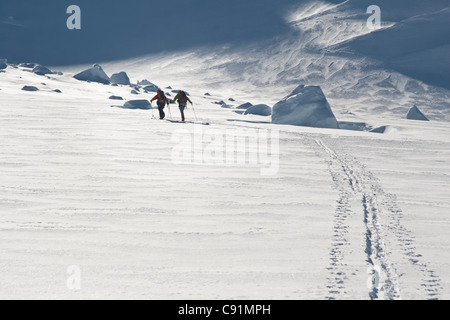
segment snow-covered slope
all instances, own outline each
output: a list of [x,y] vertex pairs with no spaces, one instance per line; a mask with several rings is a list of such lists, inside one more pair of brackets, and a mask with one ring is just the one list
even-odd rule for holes
[[400,22],[390,28],[361,37],[340,45],[338,51],[347,50],[385,62],[387,66],[402,73],[424,81],[428,83],[450,89],[450,65],[448,57],[450,56],[450,3],[448,8],[430,13],[418,15]]
[[[430,59],[420,64],[407,62],[415,55],[405,55],[404,61],[398,61],[397,67],[406,64],[424,72],[415,77],[409,73],[403,74],[388,61],[379,57],[370,57],[360,54],[356,55],[348,51],[349,44],[395,30],[397,21],[384,21],[385,30],[376,32],[367,28],[366,21],[369,15],[361,9],[358,2],[347,1],[340,4],[326,4],[296,5],[285,17],[285,21],[290,27],[290,31],[282,35],[261,41],[250,42],[243,45],[233,43],[217,46],[207,46],[185,51],[147,55],[116,62],[108,62],[101,64],[111,73],[126,70],[133,79],[150,79],[163,85],[173,84],[177,86],[222,95],[221,99],[225,100],[230,96],[251,102],[273,105],[301,84],[321,86],[339,120],[357,120],[375,112],[381,117],[403,117],[412,105],[417,105],[434,120],[450,120],[448,111],[450,95],[448,90],[430,85],[429,76],[442,65],[446,65],[445,47],[434,48],[430,55]],[[408,11],[410,16],[417,13],[415,7],[403,7],[398,19],[403,19]],[[435,29],[434,25],[428,24],[421,33],[424,37]],[[61,68],[65,71],[75,72],[86,65]],[[429,10],[434,8],[440,11],[444,3],[439,1],[433,5],[429,5]],[[390,41],[391,50],[404,50],[394,48],[395,41]],[[302,8],[307,12],[302,15]],[[427,64],[433,66],[427,69]]]
[[[337,1],[232,1],[172,0],[164,2],[140,1],[129,2],[79,1],[83,14],[83,32],[73,33],[53,27],[65,24],[67,0],[46,8],[33,0],[20,7],[17,1],[0,1],[0,24],[0,58],[7,58],[9,63],[34,61],[47,64],[57,73],[42,77],[23,67],[10,65],[0,73],[0,248],[0,298],[277,299],[450,299],[450,219],[450,163],[449,90],[430,82],[425,73],[404,72],[383,55],[364,52],[363,41],[388,39],[398,65],[414,66],[415,55],[435,58],[432,63],[414,67],[433,71],[446,57],[446,40],[436,37],[414,52],[417,43],[393,41],[422,25],[421,40],[434,28],[431,17],[445,17],[447,1]],[[248,114],[236,107],[244,103],[273,105],[301,85],[320,86],[339,124],[340,130],[272,124],[269,117]],[[132,100],[150,100],[156,94],[135,83],[147,79],[173,98],[177,89],[186,89],[195,105],[187,107],[187,124],[156,120],[157,111],[144,102],[129,105]],[[250,141],[272,137],[271,145],[254,146],[244,154],[254,154],[257,149],[273,151],[258,163],[220,160],[220,141],[226,143],[247,135]],[[99,62],[107,75],[125,71],[133,85],[109,85],[75,80],[73,76]],[[366,27],[367,5],[376,4],[382,7],[383,30],[374,32]],[[432,121],[409,121],[404,116],[416,104]],[[179,120],[179,110],[174,105],[166,111],[168,119]],[[186,162],[182,146],[201,156]],[[73,270],[80,270],[80,288],[72,287]],[[31,93],[20,89],[29,85],[40,89]],[[372,280],[380,280],[378,291],[367,282]],[[110,100],[111,96],[122,97],[124,101]]]
[[[404,298],[409,299],[448,298],[450,283],[448,226],[450,168],[447,160],[450,155],[449,126],[444,122],[417,123],[404,119],[382,121],[390,128],[386,134],[272,125],[266,117],[237,114],[214,103],[220,97],[191,91],[197,117],[211,125],[179,124],[152,119],[152,111],[110,107],[116,103],[107,98],[112,94],[122,96],[128,101],[136,98],[127,86],[113,86],[78,81],[69,74],[44,77],[19,69],[9,67],[0,77],[1,98],[0,159],[2,178],[0,185],[1,298],[151,298],[335,299]],[[194,137],[203,132],[207,146],[211,135],[239,130],[268,130],[279,130],[279,171],[275,175],[261,176],[261,166],[243,163],[224,166],[213,162],[179,163],[172,158],[180,137]],[[369,268],[379,271],[381,287],[377,294],[367,285]],[[67,284],[74,274],[69,270],[81,270],[79,290]],[[21,92],[24,83],[38,87],[38,92]],[[154,94],[140,92],[139,99],[150,99]],[[172,118],[179,118],[178,110],[171,107]],[[375,114],[366,120],[377,123],[379,116]],[[188,120],[195,118],[193,110],[188,108]]]

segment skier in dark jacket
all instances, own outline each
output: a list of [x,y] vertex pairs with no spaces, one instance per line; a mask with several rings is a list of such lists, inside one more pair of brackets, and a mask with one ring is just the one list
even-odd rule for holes
[[172,103],[176,103],[174,102],[178,101],[179,107],[181,114],[182,119],[183,123],[185,121],[185,117],[184,110],[185,110],[187,106],[187,102],[191,103],[191,105],[193,104],[191,100],[187,97],[187,95],[184,91],[180,90],[172,101]]
[[169,104],[169,102],[167,98],[162,90],[158,89],[157,91],[157,95],[150,101],[152,102],[155,100],[157,100],[158,110],[159,110],[160,118],[161,120],[165,118],[164,108],[166,104]]

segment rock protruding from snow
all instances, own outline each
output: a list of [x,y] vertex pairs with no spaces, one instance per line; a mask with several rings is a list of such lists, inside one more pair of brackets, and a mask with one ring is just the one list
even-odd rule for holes
[[24,91],[31,91],[29,92],[39,91],[39,89],[37,87],[33,86],[25,86],[21,89]]
[[249,107],[244,113],[244,115],[252,114],[255,115],[266,116],[270,116],[272,113],[272,108],[267,105],[263,104],[259,104]]
[[111,83],[115,84],[124,85],[130,85],[130,80],[126,72],[121,72],[119,73],[113,74],[110,79]]
[[109,99],[114,100],[123,100],[123,98],[119,96],[118,96],[113,95],[109,97]]
[[387,130],[387,126],[383,126],[375,128],[369,131],[372,133],[385,133]]
[[32,72],[38,75],[45,76],[43,75],[51,74],[55,74],[49,68],[39,65],[38,65],[33,68]]
[[301,126],[338,129],[339,125],[323,92],[319,86],[308,86],[300,85],[289,95],[281,101],[274,105],[272,112],[272,122],[276,124],[287,124]]
[[250,104],[252,103],[246,102],[248,103],[245,103],[241,105],[240,105],[235,109],[246,110],[254,105]]
[[152,85],[152,83],[146,79],[145,79],[141,81],[139,81],[138,80],[137,85],[144,86],[148,85]]
[[149,92],[158,92],[156,91],[160,88],[154,84],[150,83],[152,84],[146,85],[143,89],[144,91]]
[[406,117],[410,120],[429,121],[429,119],[421,112],[417,106],[413,106],[408,112]]
[[130,100],[125,103],[122,108],[129,109],[141,109],[146,110],[151,109],[151,105],[149,101],[147,100]]
[[8,65],[7,64],[7,60],[5,59],[0,59],[0,70],[6,69]]
[[85,81],[96,82],[104,84],[108,84],[110,83],[110,79],[107,75],[103,70],[101,66],[97,64],[96,64],[91,68],[81,72],[74,76],[74,78],[81,81]]

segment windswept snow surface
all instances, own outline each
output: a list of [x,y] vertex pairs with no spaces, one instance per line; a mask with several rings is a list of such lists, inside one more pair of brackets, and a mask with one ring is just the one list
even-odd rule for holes
[[[109,95],[116,94],[132,100],[129,87],[80,82],[68,75],[48,77],[44,86],[40,76],[18,69],[10,69],[0,77],[1,98],[0,159],[1,171],[0,269],[1,298],[102,298],[185,299],[189,298],[304,299],[422,299],[449,298],[450,270],[449,208],[450,166],[449,122],[416,123],[401,119],[382,119],[393,128],[388,134],[274,125],[259,116],[241,116],[212,103],[217,97],[204,97],[202,91],[191,93],[197,115],[211,123],[207,128],[194,123],[178,124],[151,119],[151,110],[130,110],[110,107]],[[206,128],[222,132],[229,130],[279,130],[279,171],[273,176],[262,176],[260,166],[240,165],[223,166],[212,163],[177,164],[173,157],[179,134],[192,135]],[[367,286],[370,268],[379,271],[381,287],[378,292]],[[71,265],[81,272],[80,291],[66,284],[72,277]],[[20,92],[22,81],[39,86],[40,92]],[[193,110],[188,109],[188,120],[194,118]],[[178,118],[177,109],[172,107],[172,117]],[[54,87],[62,90],[60,94],[53,92]],[[371,121],[380,121],[375,114]],[[146,100],[152,95],[143,93]]]
[[[110,55],[105,55],[105,61],[92,61],[88,58],[99,57],[98,46],[92,52],[75,53],[77,65],[58,66],[58,61],[51,68],[56,74],[41,76],[31,73],[29,69],[11,66],[0,72],[0,298],[81,299],[450,299],[450,90],[429,82],[423,74],[404,74],[381,57],[350,50],[352,42],[394,31],[413,16],[432,15],[445,9],[446,1],[409,1],[411,5],[398,5],[402,1],[377,1],[383,7],[384,29],[375,32],[366,27],[366,1],[311,2],[282,1],[284,14],[265,27],[274,29],[267,37],[239,37],[242,41],[227,41],[242,27],[251,34],[261,23],[246,29],[246,23],[234,25],[225,41],[194,43],[165,51],[109,62]],[[269,117],[243,114],[237,107],[247,102],[272,106],[300,85],[321,87],[342,130],[272,124]],[[157,111],[117,107],[111,96],[124,97],[120,104],[127,105],[128,100],[150,100],[155,94],[133,85],[136,94],[131,94],[131,86],[114,86],[73,79],[74,75],[98,62],[108,76],[124,70],[134,84],[146,78],[159,87],[186,90],[195,104],[186,110],[187,123],[156,120]],[[273,138],[269,145],[259,145],[247,151],[271,151],[261,162],[238,162],[238,152],[229,153],[235,161],[229,164],[219,157],[220,147],[248,134],[249,143],[256,137]],[[31,20],[17,16],[0,24],[2,37],[8,28],[25,28]],[[431,121],[409,121],[404,116],[412,105],[418,105]],[[445,57],[446,46],[429,46],[438,64]],[[166,108],[167,119],[181,120],[176,105]],[[219,27],[230,23],[225,14],[222,18],[208,15]],[[266,0],[256,17],[274,12]],[[13,29],[24,49],[32,43],[21,42],[23,29]],[[249,8],[241,0],[238,13],[244,16]],[[237,2],[229,1],[229,12],[235,12]],[[35,86],[39,91],[21,91],[24,86]],[[214,8],[222,8],[222,3],[207,1]],[[143,39],[129,39],[138,45]],[[227,109],[216,103],[226,101]],[[15,53],[21,46],[8,48]],[[41,46],[36,54],[45,54]],[[48,61],[29,60],[52,65]],[[128,50],[133,46],[120,44]]]

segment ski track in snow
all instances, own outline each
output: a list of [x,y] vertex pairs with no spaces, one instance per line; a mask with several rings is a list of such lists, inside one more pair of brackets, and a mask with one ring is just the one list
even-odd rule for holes
[[[380,270],[380,284],[378,288],[368,289],[369,299],[387,299],[391,300],[401,298],[401,270],[389,259],[392,252],[393,238],[399,246],[406,261],[412,266],[420,280],[420,294],[429,299],[438,299],[442,289],[440,278],[422,260],[422,255],[417,253],[412,232],[402,225],[403,213],[397,204],[396,196],[385,192],[377,178],[356,159],[342,152],[333,150],[337,148],[336,142],[331,140],[326,143],[319,139],[315,139],[318,154],[326,159],[333,182],[334,188],[340,191],[334,218],[334,228],[333,241],[330,251],[330,257],[328,293],[327,299],[335,299],[345,297],[346,291],[345,283],[349,276],[345,262],[345,252],[341,249],[349,244],[346,238],[349,227],[346,223],[348,216],[358,209],[364,222],[366,243],[365,251],[368,267]],[[359,198],[361,204],[360,208],[352,208],[350,204],[350,198]]]
[[[373,300],[394,300],[401,299],[402,285],[401,277],[407,272],[415,274],[410,276],[418,280],[419,285],[416,289],[419,295],[425,299],[432,300],[439,299],[443,289],[440,278],[435,271],[430,268],[416,248],[413,232],[407,229],[402,223],[404,215],[398,204],[396,195],[385,192],[378,179],[360,162],[354,157],[342,150],[342,146],[334,139],[307,134],[301,134],[303,142],[313,148],[321,159],[325,159],[333,182],[331,186],[339,192],[334,217],[333,237],[329,255],[328,282],[326,286],[328,294],[325,298],[329,300],[343,299],[352,297],[351,288],[347,288],[346,284],[352,276],[356,275],[351,264],[346,262],[346,248],[353,245],[348,237],[350,226],[348,221],[351,216],[358,215],[363,224],[364,232],[363,236],[365,245],[364,250],[368,270],[378,270],[380,286],[367,289],[367,297]],[[413,268],[407,271],[402,270],[403,265],[398,265],[392,261],[391,256],[400,253],[405,264]],[[248,128],[252,125],[240,125],[234,124],[235,126]],[[354,208],[355,200],[359,207]]]

